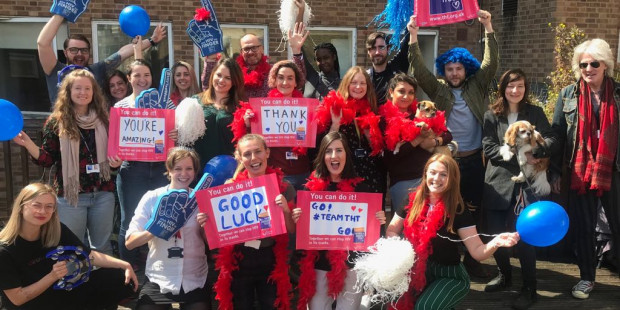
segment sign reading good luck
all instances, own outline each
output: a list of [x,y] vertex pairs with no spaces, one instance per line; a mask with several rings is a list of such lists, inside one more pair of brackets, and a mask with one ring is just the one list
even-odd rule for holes
[[297,195],[298,207],[303,210],[297,224],[297,249],[316,250],[347,250],[364,251],[378,240],[380,231],[380,224],[375,215],[381,208],[382,195],[374,193],[344,192],[320,192],[298,191]]
[[455,23],[476,18],[479,10],[478,4],[476,0],[426,0],[422,1],[414,1],[414,14],[417,15],[417,24],[421,27],[427,27]]
[[207,221],[204,227],[209,247],[212,249],[273,236],[286,233],[285,221],[282,209],[275,204],[275,199],[279,192],[277,180],[275,174],[267,175],[198,191],[197,196],[200,211],[207,214]]
[[316,139],[316,123],[314,117],[316,107],[318,104],[318,99],[300,98],[250,98],[249,102],[256,115],[256,121],[251,122],[251,128],[252,132],[260,133],[264,137],[267,144],[271,147],[315,147]]
[[174,110],[164,109],[145,109],[123,108],[112,108],[110,112],[110,126],[108,144],[108,154],[111,156],[119,156],[121,159],[129,161],[165,161],[169,149],[174,146],[174,141],[168,137],[168,132],[174,128],[175,124],[175,119]]

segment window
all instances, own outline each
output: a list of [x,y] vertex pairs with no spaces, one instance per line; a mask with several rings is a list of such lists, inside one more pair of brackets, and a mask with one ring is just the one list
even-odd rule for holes
[[[264,48],[264,54],[269,56],[268,33],[268,27],[265,25],[250,25],[228,24],[220,24],[223,34],[223,41],[224,49],[223,53],[225,57],[230,57],[235,58],[239,55],[240,47],[240,39],[247,34],[253,34],[262,39]],[[194,45],[195,54],[194,67],[196,68],[197,80],[200,81],[200,76],[204,66],[204,58],[201,57],[199,49]]]
[[[343,76],[349,68],[356,65],[356,61],[357,53],[356,48],[357,32],[355,28],[318,27],[309,27],[310,34],[303,47],[303,51],[309,61],[318,72],[315,59],[314,47],[320,43],[329,42],[333,44],[337,50],[340,69],[340,75]],[[291,52],[289,48],[289,58],[292,58]]]
[[517,15],[518,7],[518,0],[502,0],[502,15],[506,17],[510,17],[515,16]]
[[[0,67],[4,69],[0,71],[0,97],[10,101],[17,105],[22,111],[39,112],[49,112],[52,105],[49,100],[44,72],[39,61],[37,46],[37,37],[49,18],[17,18],[0,19]],[[61,26],[54,42],[54,47],[60,60],[64,62],[64,55],[62,49],[62,45],[67,36],[67,27],[66,23]]]
[[[121,31],[118,21],[92,21],[93,55],[93,62],[97,62],[102,60],[116,52],[124,45],[131,43],[131,38]],[[152,68],[153,82],[152,88],[157,88],[159,85],[160,76],[163,68],[170,68],[170,64],[173,63],[174,59],[172,40],[173,34],[170,22],[162,23],[165,28],[166,26],[167,38],[161,41],[156,48],[149,48],[144,51],[144,59],[150,63]],[[126,59],[118,69],[126,73],[128,65],[134,60],[133,56]],[[147,38],[151,37],[158,22],[151,22],[151,26],[148,32],[143,38]]]

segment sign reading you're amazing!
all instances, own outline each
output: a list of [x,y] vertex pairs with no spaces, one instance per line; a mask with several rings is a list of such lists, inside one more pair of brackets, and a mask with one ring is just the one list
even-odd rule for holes
[[112,108],[110,112],[110,127],[108,145],[108,152],[110,156],[119,156],[122,160],[135,161],[165,161],[169,149],[174,146],[174,141],[168,137],[168,132],[174,128],[174,110],[164,109],[145,109],[123,108]]

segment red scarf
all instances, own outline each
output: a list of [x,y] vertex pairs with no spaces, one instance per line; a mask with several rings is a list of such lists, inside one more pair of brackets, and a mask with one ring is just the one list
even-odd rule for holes
[[[595,123],[596,118],[593,112],[590,87],[582,78],[580,82],[581,95],[579,95],[577,129],[578,133],[576,141],[575,162],[571,175],[571,189],[577,190],[579,194],[584,194],[587,188],[597,191],[596,195],[601,196],[604,191],[609,191],[611,187],[612,174],[618,141],[618,113],[616,109],[613,91],[614,85],[612,79],[606,77],[603,82],[603,92],[601,98],[599,114],[600,124]],[[601,133],[597,139],[597,132]]]
[[170,100],[175,104],[173,105],[178,106],[180,102],[183,98],[182,98],[180,93],[178,89],[175,90],[175,91],[170,94]]
[[[411,224],[409,224],[410,219],[416,215],[409,211],[404,223],[404,234],[407,239],[412,245],[416,254],[416,258],[410,274],[411,280],[409,287],[409,291],[402,296],[396,304],[395,309],[414,309],[415,302],[426,286],[426,274],[425,276],[427,261],[428,257],[432,254],[432,248],[431,241],[437,236],[437,232],[444,224],[445,207],[441,199],[431,209],[428,197],[424,202],[424,207],[416,220]],[[417,191],[412,191],[409,196],[409,204],[404,208],[411,210]]]
[[[230,246],[222,247],[216,257],[215,268],[220,271],[218,278],[214,286],[214,290],[216,293],[216,298],[219,302],[219,309],[229,310],[233,310],[233,294],[230,289],[233,278],[233,272],[239,269],[238,262],[243,259],[243,255],[235,250],[235,244]],[[275,241],[273,248],[275,259],[274,267],[270,275],[268,280],[276,284],[277,290],[274,308],[281,310],[286,310],[290,309],[290,292],[292,287],[288,273],[288,260],[289,252],[287,248],[288,244],[288,233],[272,237]],[[266,167],[265,174],[275,173],[277,177],[280,192],[284,193],[289,185],[283,181],[284,175],[279,168]],[[248,171],[244,170],[238,174],[234,181],[240,181],[249,179]],[[294,208],[293,205],[288,207]]]
[[331,115],[332,111],[336,114],[342,114],[340,125],[347,125],[355,122],[356,126],[363,131],[368,130],[370,138],[369,141],[371,148],[371,156],[380,154],[383,149],[383,137],[379,125],[380,117],[375,114],[371,109],[370,105],[366,98],[360,99],[356,99],[349,97],[346,101],[338,92],[331,90],[317,108],[315,116],[317,123],[317,132],[322,133],[329,129],[332,119]]
[[385,137],[385,142],[387,150],[394,151],[398,143],[402,141],[409,142],[414,140],[419,135],[421,130],[409,117],[416,114],[416,104],[411,104],[408,110],[408,113],[401,112],[389,99],[386,103],[379,108],[379,112],[386,122]]
[[[316,274],[314,266],[319,256],[319,251],[315,250],[306,250],[305,255],[299,262],[301,273],[298,284],[299,296],[297,307],[298,310],[307,309],[307,305],[316,292]],[[336,300],[343,288],[348,268],[346,262],[348,255],[348,251],[340,250],[329,250],[327,253],[327,258],[332,269],[326,273],[328,284],[328,295]],[[325,191],[328,187],[330,183],[329,178],[317,178],[314,171],[305,186],[309,191]],[[343,179],[337,185],[337,191],[352,192],[355,190],[355,186],[365,179],[359,177],[349,179]]]
[[254,70],[249,70],[246,65],[243,56],[237,56],[236,61],[240,67],[244,76],[244,84],[246,88],[254,89],[263,87],[265,80],[267,77],[271,68],[267,61],[268,57],[264,55]]

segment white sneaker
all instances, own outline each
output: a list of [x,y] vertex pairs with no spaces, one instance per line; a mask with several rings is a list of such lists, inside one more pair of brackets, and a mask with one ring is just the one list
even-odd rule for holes
[[593,290],[594,284],[594,282],[584,280],[580,280],[572,289],[572,296],[579,299],[585,299],[589,298],[589,293]]

